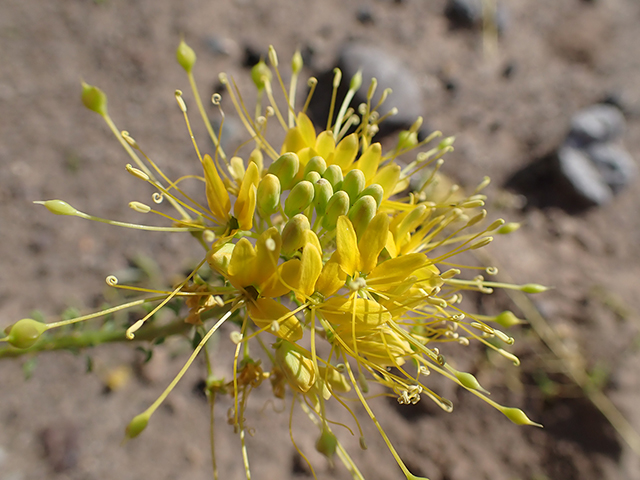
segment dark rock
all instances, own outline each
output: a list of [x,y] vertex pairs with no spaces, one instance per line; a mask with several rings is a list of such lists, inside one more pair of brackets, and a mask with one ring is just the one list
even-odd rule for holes
[[509,61],[505,66],[502,72],[502,74],[503,78],[507,79],[511,79],[517,70],[517,64],[513,61]]
[[557,151],[558,171],[566,181],[569,188],[587,204],[597,206],[606,204],[612,199],[612,191],[598,169],[583,150],[568,145],[564,145]]
[[594,142],[604,142],[612,140],[619,137],[623,133],[625,126],[625,119],[620,109],[612,105],[602,104],[596,104],[579,111],[571,118],[571,128],[567,141],[574,146],[582,146]]
[[40,439],[44,452],[45,457],[55,472],[64,472],[76,468],[79,458],[80,442],[78,429],[75,425],[67,423],[60,423],[46,428],[40,432]]
[[609,143],[596,143],[589,146],[585,151],[590,160],[597,169],[601,176],[614,193],[617,193],[630,183],[637,175],[637,167],[630,155],[626,150],[617,145]]
[[[483,27],[483,0],[450,0],[446,3],[444,14],[449,20],[452,28],[460,28],[475,29]],[[503,33],[507,27],[508,19],[508,13],[504,6],[497,4],[494,18],[494,22],[498,32]]]
[[370,8],[366,6],[362,6],[357,9],[356,13],[356,17],[358,21],[362,24],[374,24],[374,17],[372,12]]

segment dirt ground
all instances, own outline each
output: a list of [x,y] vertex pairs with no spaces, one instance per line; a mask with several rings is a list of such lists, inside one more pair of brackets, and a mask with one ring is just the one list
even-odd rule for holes
[[[566,205],[542,202],[556,185],[540,185],[526,196],[505,187],[514,174],[549,154],[561,143],[577,109],[614,97],[626,114],[627,127],[622,140],[636,161],[640,158],[640,3],[636,0],[503,0],[509,18],[493,55],[484,53],[481,31],[451,28],[444,14],[445,0],[312,1],[96,0],[2,0],[0,12],[0,326],[8,325],[37,309],[52,318],[70,306],[86,311],[97,308],[109,294],[103,279],[111,273],[126,271],[132,258],[154,257],[168,281],[198,260],[198,247],[174,235],[148,234],[50,214],[32,200],[62,198],[85,212],[125,221],[140,220],[126,205],[132,200],[148,201],[149,192],[123,170],[128,159],[99,117],[85,109],[79,99],[80,79],[100,86],[109,96],[109,110],[120,129],[127,129],[172,178],[193,172],[196,160],[172,93],[177,88],[188,90],[186,77],[173,56],[181,34],[199,54],[195,74],[205,97],[214,91],[221,70],[246,83],[245,46],[261,51],[273,43],[284,63],[298,47],[314,53],[308,75],[332,67],[339,51],[349,41],[367,42],[400,59],[417,77],[424,96],[422,112],[427,124],[457,138],[454,152],[448,155],[444,170],[464,187],[473,187],[487,174],[493,179],[488,191],[492,215],[524,223],[518,232],[490,246],[490,252],[517,283],[536,282],[556,287],[532,299],[578,362],[602,379],[603,390],[635,429],[640,432],[640,294],[640,215],[640,182],[636,179],[608,205],[575,212]],[[105,377],[116,368],[133,364],[138,355],[129,345],[103,346],[94,350],[94,373],[86,374],[86,357],[65,352],[40,356],[28,382],[22,373],[26,358],[0,362],[0,477],[4,480],[57,479],[210,479],[207,402],[194,391],[203,371],[194,367],[140,438],[120,448],[124,426],[155,399],[183,363],[189,346],[179,341],[169,343],[152,361],[145,381],[136,377],[114,392],[105,393]],[[518,427],[474,397],[444,384],[440,388],[456,405],[448,415],[424,401],[403,409],[382,398],[372,402],[385,429],[413,472],[437,480],[640,479],[640,459],[580,390],[563,373],[563,365],[527,326],[513,330],[522,366],[518,369],[475,348],[468,351],[467,365],[498,402],[521,407],[546,428]],[[312,478],[289,441],[286,412],[277,414],[258,391],[248,409],[255,435],[248,440],[254,479]],[[355,438],[344,442],[367,479],[403,478],[372,424],[364,421],[369,451],[360,451]],[[216,411],[219,466],[222,479],[243,478],[239,441],[225,422],[228,399]],[[314,451],[315,431],[308,435],[304,417],[295,417],[298,445],[309,454],[320,478],[350,478],[343,467],[330,468]],[[498,294],[478,305],[494,314],[510,305],[506,295]],[[223,331],[219,355],[229,354],[226,339]],[[195,117],[196,137],[205,138]]]

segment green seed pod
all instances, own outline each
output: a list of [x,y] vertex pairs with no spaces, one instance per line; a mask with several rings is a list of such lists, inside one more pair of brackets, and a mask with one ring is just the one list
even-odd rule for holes
[[269,68],[263,60],[260,60],[257,64],[252,67],[251,72],[251,76],[254,83],[259,91],[264,90],[265,86],[265,81],[271,82],[272,78],[272,74]]
[[290,189],[299,169],[299,158],[294,152],[289,152],[284,154],[271,164],[268,170],[268,172],[278,177],[282,188],[284,190]]
[[338,442],[336,436],[326,428],[323,428],[322,432],[315,445],[316,450],[322,454],[331,461],[337,449]]
[[304,180],[295,185],[291,190],[288,197],[286,199],[284,209],[286,215],[290,218],[302,212],[310,205],[314,198],[314,188],[311,182]]
[[325,214],[327,205],[334,192],[332,187],[328,180],[322,178],[315,182],[314,185],[315,194],[313,203],[318,216],[321,216]]
[[376,200],[371,196],[367,195],[358,199],[351,208],[348,215],[354,227],[357,236],[360,237],[376,214],[377,209]]
[[342,184],[343,178],[342,170],[339,166],[334,164],[329,166],[324,172],[322,176],[330,182],[333,188],[334,192],[340,190]]
[[455,375],[458,380],[465,387],[472,390],[476,390],[486,392],[486,390],[480,385],[475,376],[469,373],[456,371]]
[[316,171],[312,171],[307,174],[306,174],[304,179],[314,184],[323,177]]
[[306,237],[305,232],[310,229],[309,219],[304,214],[299,214],[292,217],[286,224],[282,232],[282,242],[281,253],[286,256],[290,256],[305,245],[306,241]]
[[82,101],[85,107],[103,116],[107,115],[107,98],[105,93],[97,87],[88,84],[82,81]]
[[404,130],[399,133],[398,138],[398,142],[396,148],[397,151],[409,149],[415,147],[418,143],[418,137],[417,133],[408,130]]
[[150,418],[150,413],[144,412],[140,414],[133,418],[126,428],[126,438],[131,439],[137,437],[146,427]]
[[511,311],[504,311],[495,317],[494,321],[501,326],[505,328],[508,328],[515,325],[521,324],[525,322],[516,317]]
[[521,292],[530,293],[528,294],[542,293],[548,290],[548,289],[549,288],[539,284],[525,284],[520,287]]
[[8,343],[13,346],[20,349],[26,349],[32,347],[37,341],[43,332],[47,330],[46,324],[28,318],[20,320],[10,327],[7,339]]
[[322,175],[325,171],[327,169],[326,162],[323,157],[319,156],[314,156],[308,161],[305,167],[304,173],[305,177],[310,171],[315,171]]
[[503,225],[498,229],[496,233],[501,234],[508,234],[514,232],[520,228],[521,224],[519,223],[514,222],[510,222]]
[[502,407],[500,410],[506,417],[514,423],[518,425],[528,425],[542,427],[542,425],[535,422],[531,421],[523,411],[517,408],[509,407]]
[[343,191],[337,191],[332,195],[327,204],[325,215],[322,221],[323,228],[330,231],[336,228],[337,220],[339,216],[348,214],[350,203],[348,194]]
[[36,203],[43,204],[50,212],[59,215],[64,215],[77,216],[80,212],[69,204],[61,200],[49,200],[42,202],[33,202]]
[[363,78],[362,72],[363,71],[359,70],[353,76],[351,79],[350,84],[350,90],[356,91],[361,87]]
[[354,203],[365,186],[366,180],[363,172],[358,169],[353,169],[348,172],[344,178],[341,189],[349,195],[350,201],[352,204]]
[[370,195],[375,199],[377,207],[379,208],[383,198],[384,192],[383,187],[378,184],[374,183],[365,188],[359,195],[361,197],[366,195]]
[[267,174],[260,182],[257,189],[257,205],[261,216],[266,217],[278,211],[280,204],[281,186],[278,177],[272,174]]
[[176,52],[176,57],[178,62],[184,69],[187,73],[191,73],[191,72],[196,61],[196,55],[193,49],[186,44],[185,40],[181,40]]

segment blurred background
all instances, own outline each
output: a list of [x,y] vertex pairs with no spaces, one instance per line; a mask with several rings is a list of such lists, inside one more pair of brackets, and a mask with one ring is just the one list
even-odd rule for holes
[[[640,277],[640,188],[636,173],[640,150],[640,7],[638,0],[537,0],[483,1],[413,0],[338,1],[68,0],[61,1],[3,0],[0,4],[0,322],[2,328],[36,311],[52,319],[71,308],[90,312],[112,298],[104,282],[106,275],[143,268],[157,283],[168,284],[200,258],[199,246],[176,235],[142,233],[50,214],[32,200],[61,198],[87,213],[124,221],[141,221],[127,206],[130,200],[149,202],[150,191],[123,170],[129,160],[98,115],[86,110],[80,102],[80,80],[100,86],[109,96],[109,112],[120,129],[126,129],[171,178],[196,172],[198,164],[172,92],[180,88],[191,106],[187,77],[175,61],[175,49],[182,35],[198,54],[195,76],[205,99],[219,89],[218,72],[232,74],[244,92],[252,91],[248,69],[273,44],[287,75],[290,56],[299,48],[305,57],[305,76],[320,76],[340,62],[344,69],[355,68],[345,50],[364,43],[377,76],[388,78],[394,91],[387,103],[401,106],[400,118],[424,116],[424,129],[456,136],[455,151],[447,156],[443,171],[464,188],[472,189],[489,174],[489,215],[523,223],[521,230],[487,248],[503,279],[552,285],[554,289],[514,308],[504,292],[473,300],[480,311],[494,314],[511,307],[518,316],[536,315],[538,329],[523,325],[508,332],[517,339],[512,351],[523,360],[519,369],[475,346],[462,360],[499,403],[520,407],[546,428],[518,427],[475,397],[444,383],[435,387],[456,404],[450,415],[424,400],[417,405],[399,407],[394,399],[377,398],[372,404],[392,441],[413,472],[437,480],[640,479],[639,446],[630,446],[640,430],[640,297],[637,284]],[[120,448],[125,425],[157,397],[184,362],[190,345],[179,340],[157,350],[151,362],[139,369],[141,355],[128,345],[102,346],[90,352],[67,352],[0,361],[0,476],[3,480],[52,479],[210,479],[207,402],[198,389],[204,370],[193,368],[140,438]],[[312,478],[288,438],[288,412],[275,412],[266,383],[251,399],[248,417],[255,432],[247,442],[255,479]],[[364,420],[369,450],[359,451],[357,439],[345,438],[345,444],[367,479],[392,479],[402,475],[371,423]],[[218,459],[221,478],[243,478],[239,441],[226,422],[227,398],[216,409]],[[313,449],[316,433],[303,416],[295,417],[297,442],[312,459],[319,478],[350,478],[342,466],[332,469]],[[231,145],[243,134],[229,104],[222,102],[227,114],[225,140]],[[196,137],[208,151],[204,129],[192,113]],[[220,336],[220,358],[229,355],[228,336]],[[87,353],[91,353],[93,372],[87,373]],[[546,319],[552,332],[540,328],[540,319]]]

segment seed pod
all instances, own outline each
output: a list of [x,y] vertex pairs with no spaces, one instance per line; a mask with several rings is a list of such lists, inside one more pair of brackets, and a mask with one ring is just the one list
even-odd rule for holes
[[251,76],[254,83],[259,91],[264,90],[265,86],[265,82],[270,82],[272,78],[272,74],[269,68],[263,60],[260,60],[257,64],[252,67],[251,72]]
[[510,222],[503,225],[498,229],[496,233],[501,234],[508,234],[514,232],[520,228],[521,224],[519,223],[514,222]]
[[327,203],[325,215],[322,221],[322,226],[327,230],[333,230],[336,226],[338,218],[339,217],[348,213],[350,204],[349,197],[347,193],[343,191],[337,191],[332,196]]
[[186,44],[182,39],[176,51],[176,57],[179,64],[184,68],[187,73],[191,73],[191,72],[196,61],[196,55],[193,49]]
[[509,407],[501,407],[500,410],[506,417],[514,423],[518,425],[528,425],[542,427],[542,425],[535,422],[531,421],[523,411],[517,408]]
[[289,218],[302,212],[310,205],[314,198],[314,188],[311,182],[304,180],[294,186],[285,201],[284,211]]
[[282,188],[284,190],[291,188],[293,180],[295,179],[299,169],[299,160],[297,155],[292,152],[288,152],[279,157],[277,160],[272,163],[268,170],[268,172],[278,177]]
[[377,207],[375,199],[371,196],[367,195],[358,199],[350,210],[348,215],[354,227],[357,236],[360,237],[376,214]]
[[59,215],[64,215],[77,216],[80,212],[65,201],[59,200],[50,200],[42,202],[34,202],[37,203],[42,204],[52,213]]
[[342,170],[339,166],[335,165],[329,165],[322,175],[326,179],[330,182],[333,188],[334,192],[340,190],[342,184],[343,178]]
[[418,137],[417,132],[413,132],[409,130],[404,130],[399,133],[398,138],[398,142],[396,148],[399,151],[409,149],[415,147],[418,143]]
[[47,330],[46,324],[28,318],[20,320],[10,327],[7,339],[8,343],[13,346],[20,349],[27,349],[34,345],[40,337],[43,332]]
[[144,412],[140,414],[133,418],[126,428],[126,438],[131,439],[137,437],[146,427],[150,418],[150,413]]
[[360,197],[367,195],[371,196],[375,199],[377,207],[379,208],[383,198],[384,192],[383,188],[378,184],[373,183],[360,192]]
[[348,172],[344,178],[342,185],[342,190],[346,192],[349,195],[350,201],[352,204],[357,200],[358,196],[365,186],[365,177],[363,172],[357,169],[353,169]]
[[316,450],[322,454],[330,460],[331,460],[335,454],[337,448],[338,442],[336,436],[326,428],[323,428],[322,432],[315,445]]
[[521,324],[525,322],[516,317],[511,311],[504,311],[495,317],[494,321],[504,328],[508,328],[515,325]]
[[260,214],[265,218],[278,211],[280,205],[281,185],[278,177],[272,174],[267,174],[259,183],[257,191],[257,202]]
[[107,115],[107,98],[105,93],[97,87],[88,84],[82,81],[82,101],[85,107],[103,116]]
[[333,194],[333,189],[329,181],[323,178],[314,183],[314,187],[315,193],[313,202],[317,215],[321,216],[325,214],[327,205],[329,201]]
[[327,168],[325,159],[320,156],[315,156],[310,158],[305,167],[304,173],[305,177],[309,172],[314,171],[318,172],[321,176]]
[[520,287],[520,290],[525,293],[533,294],[538,293],[542,293],[548,290],[548,287],[538,284],[525,284]]
[[303,59],[301,54],[299,50],[298,51],[297,49],[292,58],[292,72],[295,74],[299,73],[302,70],[303,66]]
[[308,219],[304,214],[299,214],[292,217],[285,226],[282,232],[282,244],[281,251],[283,255],[290,256],[305,245],[306,240],[306,236],[305,232],[310,229],[310,224]]

